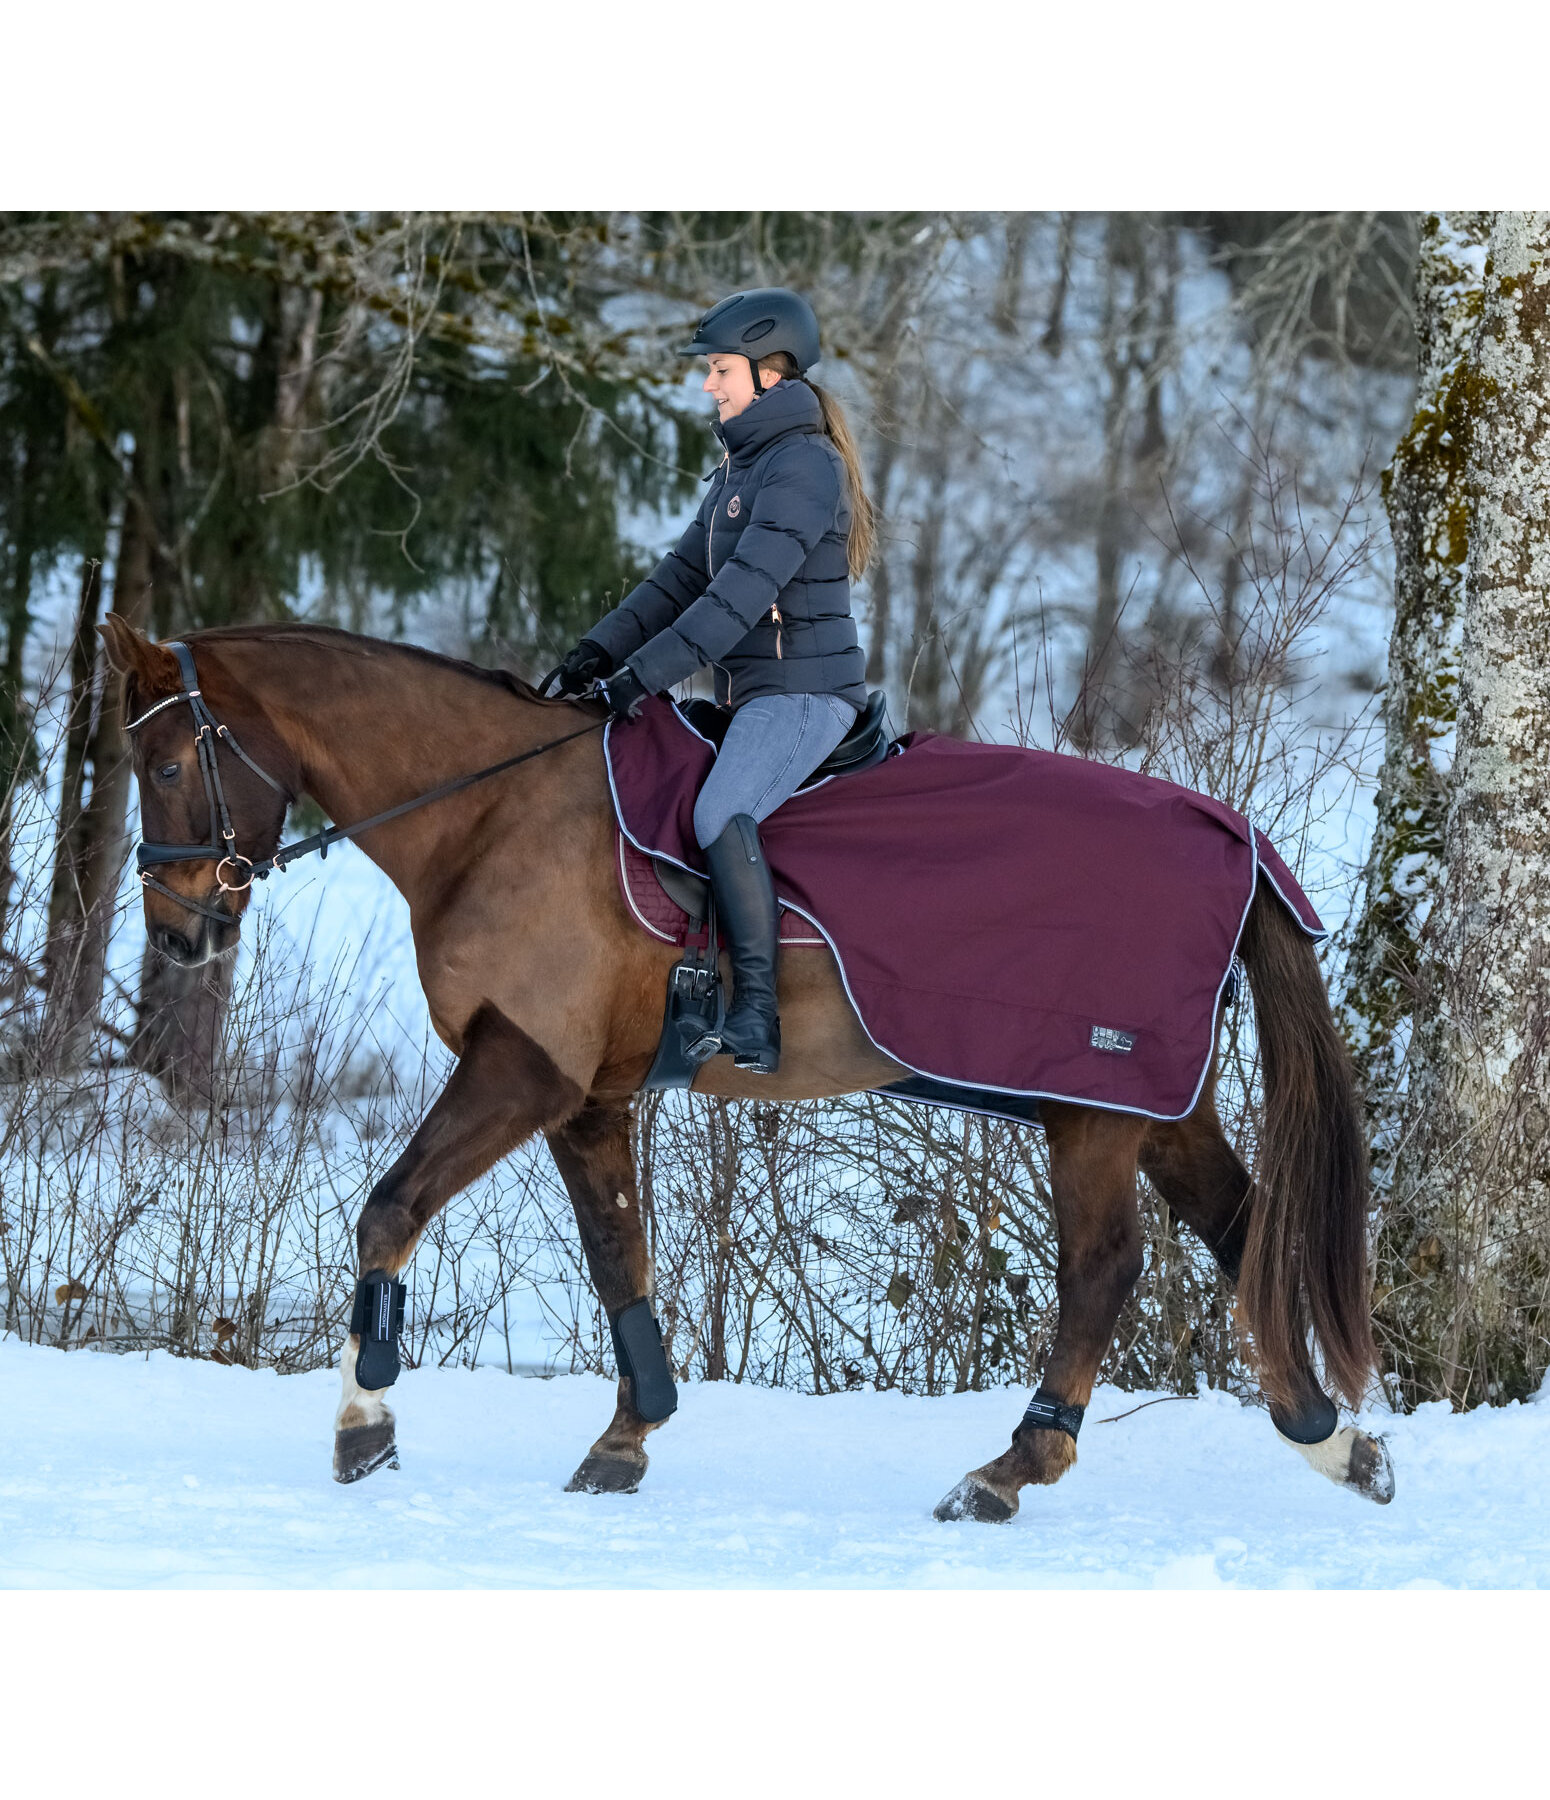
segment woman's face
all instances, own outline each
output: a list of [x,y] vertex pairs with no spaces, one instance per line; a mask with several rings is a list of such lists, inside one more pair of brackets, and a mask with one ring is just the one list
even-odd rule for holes
[[[719,420],[723,422],[740,414],[754,399],[753,377],[747,357],[728,353],[713,353],[706,358],[708,373],[702,388],[717,402]],[[781,378],[772,373],[762,371],[761,378],[766,393]]]

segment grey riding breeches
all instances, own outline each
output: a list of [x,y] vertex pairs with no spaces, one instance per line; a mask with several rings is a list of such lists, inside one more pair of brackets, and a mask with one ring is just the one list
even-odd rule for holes
[[859,712],[849,702],[829,694],[784,694],[759,697],[745,702],[732,716],[721,749],[696,801],[693,820],[697,841],[702,848],[715,841],[734,817],[745,813],[760,822],[781,805],[838,745],[855,722]]

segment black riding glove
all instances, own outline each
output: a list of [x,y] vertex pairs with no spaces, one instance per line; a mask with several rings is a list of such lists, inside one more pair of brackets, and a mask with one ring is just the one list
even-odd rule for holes
[[609,677],[602,685],[602,692],[607,701],[612,720],[624,720],[635,717],[645,699],[649,696],[648,691],[634,670],[627,663],[618,673]]
[[591,639],[583,638],[567,655],[559,666],[548,674],[540,684],[539,691],[544,694],[556,680],[559,695],[581,695],[587,692],[597,680],[610,674],[614,667],[614,659],[606,649]]

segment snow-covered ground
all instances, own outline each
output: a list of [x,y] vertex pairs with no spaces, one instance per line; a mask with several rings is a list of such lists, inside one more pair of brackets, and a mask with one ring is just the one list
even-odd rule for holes
[[0,1584],[10,1587],[1000,1588],[1005,1587],[1532,1587],[1550,1584],[1550,1404],[1367,1420],[1388,1435],[1399,1485],[1386,1510],[1329,1486],[1277,1441],[1264,1414],[1217,1393],[1135,1409],[1147,1397],[1101,1388],[1088,1412],[1078,1467],[1054,1490],[1025,1490],[1021,1514],[1006,1527],[936,1524],[930,1507],[964,1472],[1000,1450],[1024,1403],[1021,1390],[925,1399],[869,1392],[821,1397],[720,1384],[684,1388],[678,1415],[650,1440],[652,1468],[635,1496],[567,1495],[563,1484],[611,1413],[613,1384],[595,1377],[513,1378],[495,1370],[407,1372],[394,1391],[403,1467],[342,1488],[328,1472],[337,1378],[330,1372],[284,1377],[154,1354],[147,1359],[26,1347],[0,1341]]

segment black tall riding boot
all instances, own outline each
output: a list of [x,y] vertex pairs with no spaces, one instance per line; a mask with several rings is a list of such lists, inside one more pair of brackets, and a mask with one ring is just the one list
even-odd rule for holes
[[705,851],[719,922],[724,932],[733,971],[733,992],[721,1033],[723,1053],[732,1053],[736,1066],[767,1074],[778,1069],[780,1042],[775,977],[777,948],[778,906],[754,818],[739,813]]

